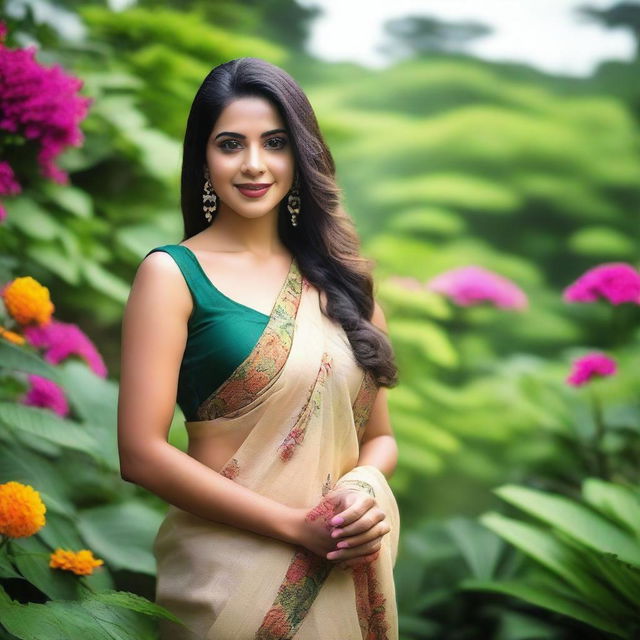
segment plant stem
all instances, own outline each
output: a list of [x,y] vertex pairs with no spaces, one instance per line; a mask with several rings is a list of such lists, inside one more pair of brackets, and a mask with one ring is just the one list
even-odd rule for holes
[[589,390],[593,409],[595,430],[594,431],[593,443],[596,462],[597,475],[604,479],[609,479],[609,470],[606,455],[602,448],[605,431],[605,427],[601,403],[599,398],[591,386]]

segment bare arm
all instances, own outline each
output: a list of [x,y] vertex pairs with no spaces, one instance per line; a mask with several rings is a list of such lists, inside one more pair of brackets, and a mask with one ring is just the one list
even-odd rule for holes
[[191,295],[177,266],[169,254],[157,252],[146,257],[138,268],[125,310],[122,327],[121,370],[118,405],[118,444],[122,478],[143,487],[172,505],[201,517],[293,543],[299,511],[257,493],[220,474],[168,443],[167,438],[175,407],[178,375],[187,337],[187,321],[192,309]]
[[[398,448],[390,421],[387,396],[387,388],[379,387],[360,445],[360,451],[358,465],[372,465],[378,467],[387,478],[391,477],[397,465],[398,457]],[[388,326],[382,309],[378,303],[374,301],[374,311],[371,322],[386,334],[388,334]]]

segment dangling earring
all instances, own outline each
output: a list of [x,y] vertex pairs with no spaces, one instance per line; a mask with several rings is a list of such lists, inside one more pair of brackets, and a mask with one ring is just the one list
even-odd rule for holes
[[288,209],[291,215],[291,223],[294,228],[298,225],[297,217],[300,212],[300,196],[298,188],[299,186],[297,176],[294,185],[288,197]]
[[[217,209],[217,197],[213,189],[209,177],[208,169],[205,169],[205,175],[204,192],[202,197],[204,214],[206,219],[209,224],[212,220],[212,215]],[[210,205],[207,203],[213,203]]]

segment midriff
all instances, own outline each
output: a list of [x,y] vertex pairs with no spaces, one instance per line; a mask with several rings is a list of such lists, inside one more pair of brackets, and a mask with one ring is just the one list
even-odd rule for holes
[[[246,428],[235,427],[227,428],[209,424],[214,421],[185,422],[189,436],[187,454],[215,471],[219,473],[225,465],[239,449],[246,438],[252,427]],[[227,423],[226,427],[231,427]]]

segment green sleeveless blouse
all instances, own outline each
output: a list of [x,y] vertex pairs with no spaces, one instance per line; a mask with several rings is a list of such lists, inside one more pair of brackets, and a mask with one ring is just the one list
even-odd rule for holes
[[177,401],[187,421],[197,421],[196,411],[203,401],[225,381],[230,375],[250,354],[266,327],[270,316],[233,300],[218,290],[209,279],[193,252],[185,246],[168,244],[153,249],[145,255],[158,251],[163,251],[171,255],[181,271],[193,299],[193,310],[188,320],[188,336],[179,372]]

